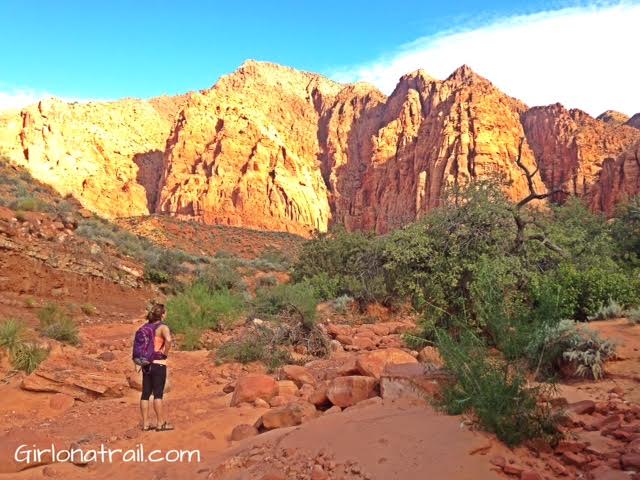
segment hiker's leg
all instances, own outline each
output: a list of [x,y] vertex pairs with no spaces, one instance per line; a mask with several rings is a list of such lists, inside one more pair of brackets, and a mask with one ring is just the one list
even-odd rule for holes
[[167,369],[166,365],[154,364],[152,365],[153,379],[154,412],[155,411],[158,423],[157,424],[159,428],[165,424],[165,421],[163,407],[163,395],[166,382]]
[[140,403],[140,408],[142,419],[142,428],[144,429],[149,427],[148,415],[149,413],[149,399],[152,392],[152,383],[151,374],[143,372],[143,381],[141,398]]
[[153,404],[154,409],[157,419],[157,425],[161,427],[164,423],[163,410],[163,402],[162,398],[158,399],[154,397]]
[[142,419],[142,428],[144,429],[148,428],[149,424],[148,420],[149,406],[149,400],[143,400],[141,399],[140,403],[140,407]]

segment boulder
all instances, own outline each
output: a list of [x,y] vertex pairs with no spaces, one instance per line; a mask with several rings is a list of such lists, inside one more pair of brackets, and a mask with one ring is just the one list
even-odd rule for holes
[[440,395],[441,387],[445,383],[451,381],[451,376],[442,370],[430,371],[425,370],[425,366],[420,363],[408,363],[404,364],[387,365],[380,379],[380,390],[382,398],[386,400],[395,400],[403,398],[408,398],[423,401],[438,397]]
[[262,416],[262,426],[266,429],[271,429],[289,427],[299,425],[304,422],[317,416],[317,412],[315,406],[307,402],[293,402],[278,408],[271,409]]
[[254,426],[246,424],[242,424],[235,427],[232,431],[229,438],[233,441],[238,441],[258,435],[258,431]]
[[356,361],[356,367],[361,375],[369,376],[379,380],[386,366],[392,364],[402,364],[417,363],[417,360],[410,354],[402,350],[394,348],[379,350],[359,355]]
[[315,379],[309,370],[302,366],[298,365],[286,365],[282,367],[282,372],[284,376],[288,379],[293,381],[299,387],[305,384],[315,385]]
[[327,396],[332,404],[343,408],[351,406],[359,402],[376,395],[375,389],[377,382],[375,378],[364,376],[357,376],[353,376],[337,377],[331,382],[327,391]]
[[65,394],[82,401],[88,401],[100,397],[116,398],[122,397],[127,389],[127,378],[122,374],[103,370],[98,360],[71,352],[58,355],[52,355],[39,365],[37,369],[22,380],[21,386],[24,390],[40,392],[59,393]]
[[327,394],[329,383],[325,382],[317,386],[311,394],[308,399],[308,401],[318,407],[319,406],[325,405],[329,403],[329,400]]
[[299,389],[295,382],[291,380],[279,380],[278,383],[278,395],[283,396],[297,396]]
[[243,376],[237,380],[231,401],[231,406],[236,406],[241,403],[246,402],[253,402],[259,398],[268,401],[278,394],[278,384],[274,378],[267,375],[257,374]]

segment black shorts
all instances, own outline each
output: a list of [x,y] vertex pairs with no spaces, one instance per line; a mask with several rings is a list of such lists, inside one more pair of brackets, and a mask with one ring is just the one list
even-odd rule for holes
[[155,399],[162,399],[166,382],[167,372],[167,366],[153,363],[142,368],[143,376],[141,400],[149,400],[152,393],[154,398]]

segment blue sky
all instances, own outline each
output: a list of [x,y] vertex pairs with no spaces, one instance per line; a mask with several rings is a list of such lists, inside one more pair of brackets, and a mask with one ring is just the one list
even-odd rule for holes
[[[530,24],[564,19],[572,22],[576,16],[618,9],[619,15],[605,22],[618,36],[623,28],[614,23],[639,11],[636,2],[627,1],[621,5],[600,2],[464,0],[455,2],[406,0],[400,3],[373,1],[192,1],[47,1],[0,0],[0,16],[3,20],[3,45],[0,54],[0,107],[15,98],[16,104],[44,95],[54,95],[71,99],[113,99],[129,96],[146,98],[162,94],[175,94],[211,86],[220,75],[233,71],[246,59],[268,60],[297,68],[319,72],[344,81],[367,80],[388,92],[401,74],[420,67],[440,78],[462,63],[467,63],[510,93],[539,100],[525,89],[519,89],[513,73],[502,78],[491,65],[513,62],[499,50],[493,55],[470,49],[488,38],[500,44],[512,42],[495,36],[497,30],[516,36]],[[619,100],[629,114],[640,109],[640,102]],[[529,34],[546,37],[544,29],[563,30],[562,23],[557,29],[549,25]],[[550,61],[547,76],[558,76],[557,66]],[[553,57],[554,46],[543,42],[540,47]],[[543,55],[535,60],[543,63],[535,68],[545,68]],[[602,68],[615,75],[609,63]],[[579,102],[582,97],[570,98],[569,103]],[[521,37],[531,45],[536,39]],[[627,75],[629,64],[636,63],[627,56]],[[497,47],[488,42],[489,51]],[[460,34],[473,35],[461,39]]]

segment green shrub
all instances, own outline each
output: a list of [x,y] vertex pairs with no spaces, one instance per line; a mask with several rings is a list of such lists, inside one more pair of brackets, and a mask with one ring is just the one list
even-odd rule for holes
[[437,334],[437,343],[447,369],[452,373],[454,381],[443,389],[443,406],[451,415],[472,412],[483,429],[494,433],[510,447],[534,438],[554,439],[558,434],[556,427],[557,419],[548,407],[538,402],[541,388],[529,388],[524,373],[499,358],[492,358],[480,341],[471,334],[464,333],[457,342],[446,332],[439,330]]
[[203,282],[196,282],[182,292],[171,298],[167,303],[167,317],[166,322],[175,333],[186,333],[191,329],[203,330],[207,329],[222,330],[233,324],[243,314],[244,300],[242,296],[228,290],[210,290]]
[[318,300],[312,288],[305,284],[301,283],[295,283],[293,284],[282,284],[272,288],[266,288],[258,289],[253,304],[254,315],[261,318],[267,319],[271,319],[281,316],[298,318],[308,328],[312,327],[315,323]]
[[14,368],[28,373],[32,373],[37,368],[39,364],[47,358],[48,354],[48,350],[32,343],[21,343],[11,352],[11,361]]
[[588,317],[588,321],[606,320],[610,319],[619,318],[624,315],[624,310],[622,306],[614,300],[609,300],[608,304],[605,305],[599,308],[592,316]]
[[35,197],[31,196],[27,196],[16,199],[11,205],[12,209],[22,211],[46,211],[47,209],[46,204],[39,199]]
[[319,301],[326,301],[335,298],[339,295],[340,287],[340,280],[336,277],[331,277],[325,272],[321,272],[305,279],[301,282],[309,286],[314,292]]
[[144,278],[149,282],[155,284],[165,284],[169,282],[170,278],[168,273],[145,266],[144,273]]
[[[343,230],[339,229],[329,235],[323,235],[306,243],[303,247],[300,255],[293,268],[293,277],[295,281],[309,281],[314,288],[318,288],[320,298],[330,299],[342,293],[350,295],[362,305],[377,301],[383,303],[390,298],[386,288],[385,275],[383,264],[383,242],[381,238],[361,233],[348,233]],[[326,293],[321,288],[324,278],[330,278],[331,282],[325,282]]]
[[72,318],[60,307],[56,304],[50,302],[40,309],[37,315],[40,321],[40,331],[42,335],[59,341],[73,345],[78,345],[80,342],[78,328]]
[[264,288],[273,287],[277,285],[278,283],[277,278],[272,275],[264,275],[266,276],[261,276],[257,278],[256,283],[256,287],[259,288]]
[[535,298],[539,300],[549,290],[556,288],[562,303],[561,308],[565,317],[583,321],[595,316],[600,310],[611,302],[627,305],[633,303],[635,298],[634,285],[627,274],[609,260],[600,258],[601,265],[582,266],[565,262],[556,269],[547,273],[538,279],[533,289]]
[[188,327],[185,332],[181,340],[180,344],[181,350],[192,351],[197,350],[201,348],[201,337],[203,333],[203,329],[193,326],[195,327]]
[[611,229],[616,248],[615,253],[616,257],[623,263],[636,268],[640,267],[640,195],[634,197],[627,202],[619,205]]
[[222,290],[226,290],[238,292],[244,292],[246,289],[246,285],[233,262],[216,260],[211,264],[206,266],[206,268],[200,271],[198,277],[199,281],[207,286],[211,291]]
[[0,347],[10,353],[14,351],[24,340],[26,328],[22,321],[14,319],[7,319],[0,324]]

